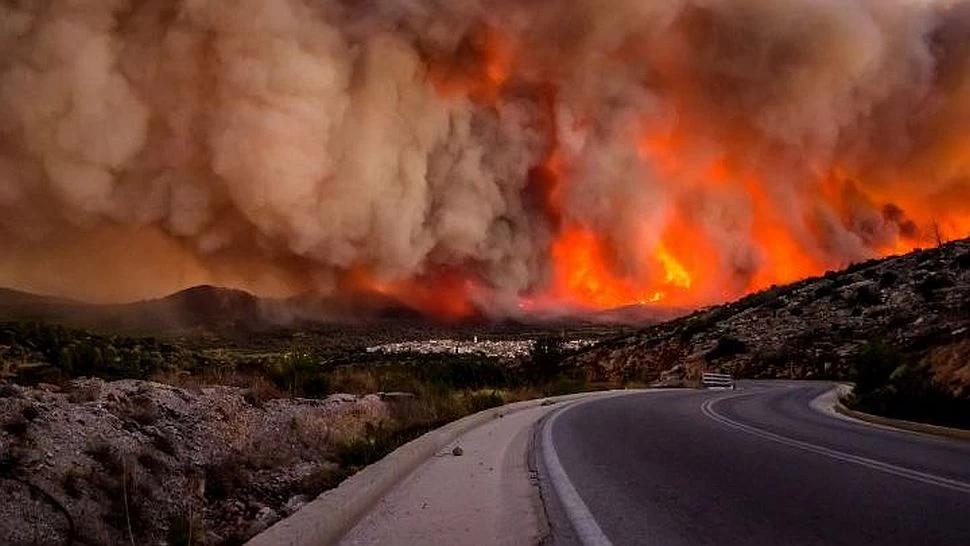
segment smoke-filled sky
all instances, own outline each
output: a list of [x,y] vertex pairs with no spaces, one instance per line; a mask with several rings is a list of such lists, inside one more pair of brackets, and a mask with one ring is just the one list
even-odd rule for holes
[[0,4],[0,284],[101,302],[153,297],[202,282],[233,286],[268,295],[364,290],[393,293],[442,312],[460,314],[469,305],[500,311],[551,305],[606,307],[636,302],[696,306],[869,258],[970,234],[970,1],[852,0],[45,0],[11,0]]

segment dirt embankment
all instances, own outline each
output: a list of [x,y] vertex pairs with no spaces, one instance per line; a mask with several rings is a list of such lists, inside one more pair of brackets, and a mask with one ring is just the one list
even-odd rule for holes
[[232,387],[180,388],[146,381],[79,379],[59,388],[47,384],[29,388],[0,384],[0,528],[0,536],[9,544],[66,544],[73,534],[74,544],[237,544],[293,511],[340,479],[340,471],[332,456],[335,445],[356,437],[388,418],[390,403],[377,396],[333,395],[321,400],[293,399],[263,400],[257,391]]

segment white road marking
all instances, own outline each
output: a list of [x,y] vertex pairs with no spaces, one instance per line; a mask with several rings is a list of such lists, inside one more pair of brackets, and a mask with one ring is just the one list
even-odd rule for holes
[[704,402],[701,407],[704,415],[724,425],[746,433],[792,447],[838,460],[855,464],[901,477],[959,492],[970,494],[970,483],[963,482],[902,467],[880,461],[827,448],[791,438],[729,419],[715,410],[714,406],[721,401],[746,396],[750,396],[754,394],[742,394],[710,399]]
[[582,404],[576,403],[559,410],[554,413],[543,426],[542,435],[542,445],[543,457],[546,473],[581,543],[585,546],[612,546],[611,542],[601,529],[587,506],[569,479],[561,464],[552,439],[552,427],[559,416],[566,410]]

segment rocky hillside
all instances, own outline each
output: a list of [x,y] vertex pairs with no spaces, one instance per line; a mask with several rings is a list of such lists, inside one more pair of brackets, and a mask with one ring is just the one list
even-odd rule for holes
[[747,378],[769,378],[773,377],[853,379],[852,365],[865,347],[874,343],[891,347],[915,359],[933,362],[939,379],[957,388],[970,385],[970,364],[967,359],[970,322],[970,238],[902,256],[860,263],[841,271],[760,292],[728,304],[704,309],[685,317],[604,342],[573,358],[573,362],[584,366],[596,380],[677,381],[695,379],[702,370],[722,370]]

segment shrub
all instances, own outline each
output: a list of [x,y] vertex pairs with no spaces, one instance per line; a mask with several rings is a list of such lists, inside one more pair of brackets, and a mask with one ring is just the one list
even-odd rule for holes
[[124,464],[119,453],[114,450],[110,444],[105,441],[96,441],[87,447],[86,452],[89,456],[102,466],[104,470],[111,474],[121,474],[124,470]]
[[953,281],[943,275],[937,274],[930,274],[918,283],[915,290],[925,299],[929,300],[934,298],[936,292],[941,289],[952,285]]
[[179,514],[170,517],[167,536],[167,543],[171,546],[200,546],[206,543],[205,531],[203,523],[199,518]]
[[29,422],[21,416],[19,416],[11,420],[4,424],[3,429],[10,435],[21,439],[26,438],[29,428]]
[[341,467],[352,469],[360,468],[373,463],[379,460],[399,446],[433,428],[431,425],[416,425],[396,430],[386,425],[368,426],[368,431],[364,436],[352,438],[334,445],[334,454]]
[[523,364],[521,370],[525,381],[530,384],[545,384],[557,378],[563,371],[563,362],[566,355],[563,338],[554,337],[541,337],[535,341],[530,356]]
[[159,411],[154,401],[149,397],[145,395],[138,395],[129,399],[129,404],[127,410],[127,418],[142,425],[147,426],[155,424],[159,418]]
[[887,384],[893,371],[906,362],[906,356],[896,348],[881,342],[875,341],[867,343],[863,346],[855,360],[854,366],[855,392],[860,393],[865,393],[873,391]]
[[872,306],[881,303],[881,294],[868,285],[858,288],[855,294],[855,301],[858,305],[865,306]]
[[468,407],[469,413],[474,413],[503,405],[504,401],[503,397],[494,390],[489,392],[479,392],[471,394],[467,397],[466,402]]
[[148,471],[153,474],[157,474],[168,468],[164,461],[149,452],[143,452],[137,458],[138,462]]
[[918,362],[892,347],[879,343],[869,343],[855,361],[856,386],[850,403],[861,410],[896,418],[928,422],[951,426],[970,427],[970,399],[956,395],[935,381],[932,367],[926,362]]
[[24,407],[21,413],[24,419],[28,421],[32,421],[39,416],[39,410],[35,406],[29,405]]
[[229,456],[220,461],[208,464],[204,467],[205,485],[205,497],[211,501],[219,501],[231,498],[235,493],[249,482],[248,473],[240,458]]
[[707,358],[712,360],[724,358],[729,358],[743,353],[747,351],[747,347],[744,342],[732,336],[727,335],[719,338],[717,344],[706,354]]
[[299,349],[284,354],[280,359],[276,361],[269,371],[271,381],[282,391],[292,396],[301,396],[314,398],[324,396],[330,392],[330,383],[327,373],[317,356],[309,350]]
[[585,391],[589,387],[585,378],[577,377],[559,377],[547,385],[543,390],[544,396],[557,396],[576,393]]
[[155,448],[168,455],[173,457],[177,456],[177,449],[171,437],[166,433],[162,432],[159,432],[152,434],[151,439],[152,444]]
[[310,496],[314,498],[322,493],[335,487],[341,483],[348,475],[347,471],[341,468],[331,466],[316,471],[310,474],[300,481],[298,488],[299,493]]
[[100,396],[102,389],[101,384],[92,382],[93,383],[79,384],[81,385],[76,384],[71,387],[68,393],[68,399],[73,403],[86,403],[96,401]]
[[80,498],[84,489],[83,484],[83,479],[81,473],[75,468],[70,468],[65,474],[63,480],[63,488],[65,493],[70,497],[76,499]]
[[970,269],[970,251],[967,251],[958,256],[955,261],[958,267],[962,269]]
[[887,288],[892,287],[896,283],[898,278],[896,274],[891,271],[886,271],[879,277],[879,286],[882,288]]

